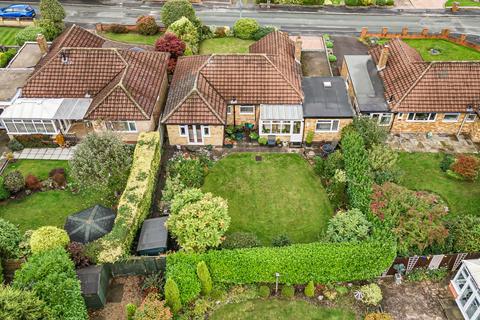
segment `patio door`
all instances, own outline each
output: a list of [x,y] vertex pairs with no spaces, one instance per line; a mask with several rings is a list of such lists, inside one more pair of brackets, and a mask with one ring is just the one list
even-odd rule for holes
[[204,143],[202,128],[202,126],[200,125],[188,125],[188,131],[187,129],[188,134],[188,138],[189,144],[198,144],[200,145]]
[[302,142],[303,134],[303,121],[293,121],[293,125],[291,137],[290,138],[290,142]]

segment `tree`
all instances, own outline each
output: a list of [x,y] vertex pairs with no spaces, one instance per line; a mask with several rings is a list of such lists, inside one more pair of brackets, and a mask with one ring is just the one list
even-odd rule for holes
[[214,197],[211,193],[203,194],[197,189],[186,190],[174,198],[171,208],[171,213],[166,224],[168,229],[175,237],[180,246],[186,251],[203,252],[209,247],[216,247],[221,244],[222,238],[230,225],[230,220],[227,203],[223,198],[218,197]]
[[52,20],[46,19],[40,19],[37,24],[37,26],[42,28],[44,30],[43,34],[48,41],[52,41],[53,40],[63,31],[64,27],[64,26],[63,22],[57,23],[53,22]]
[[7,286],[0,285],[0,319],[44,320],[54,319],[49,309],[44,302],[37,297],[33,292],[24,290],[17,289]]
[[60,247],[65,248],[68,244],[70,240],[68,235],[66,231],[62,229],[52,226],[45,226],[39,228],[32,233],[30,240],[30,244],[31,250],[33,254],[42,252]]
[[190,2],[191,1],[185,0],[169,0],[163,5],[161,13],[161,19],[163,24],[167,28],[176,21],[183,17],[185,17],[192,22],[193,22],[197,19],[195,15],[195,11],[193,7]]
[[150,16],[146,15],[148,16],[141,16],[137,19],[136,24],[137,32],[143,35],[153,35],[157,34],[159,30],[154,17]]
[[362,136],[354,130],[349,130],[345,132],[342,132],[341,145],[343,153],[345,166],[345,170],[347,177],[347,194],[351,208],[355,208],[360,209],[363,213],[368,214],[370,207],[370,198],[372,191],[372,179],[369,162],[368,161],[368,156]]
[[374,144],[384,144],[388,136],[388,132],[386,128],[378,125],[377,120],[372,118],[362,116],[360,117],[355,117],[353,121],[353,127],[362,137],[364,141],[366,149],[370,149]]
[[169,72],[173,73],[178,58],[184,54],[186,46],[184,42],[178,38],[175,34],[167,32],[161,37],[157,40],[155,46],[155,50],[161,52],[166,52],[170,53],[170,57],[168,67]]
[[348,211],[340,211],[332,218],[329,221],[326,234],[326,240],[330,242],[360,242],[368,239],[371,228],[371,223],[366,218],[359,209],[352,209]]
[[194,54],[198,52],[198,47],[199,37],[197,29],[193,23],[185,17],[183,17],[173,23],[168,27],[167,31],[174,34],[185,43],[187,48],[189,48]]
[[212,281],[209,270],[205,262],[206,261],[200,261],[197,265],[197,275],[200,281],[202,289],[202,294],[205,295],[209,295],[212,290],[212,285],[213,287]]
[[19,244],[22,239],[19,229],[13,224],[5,220],[0,218],[0,259],[3,258],[7,259],[12,258],[17,258],[19,251],[19,247],[18,249]]
[[165,294],[165,299],[167,304],[171,309],[173,313],[177,313],[182,307],[181,301],[180,298],[180,294],[177,283],[171,278],[167,278],[166,283],[164,288]]
[[233,27],[233,29],[235,36],[241,39],[250,40],[248,39],[253,39],[253,35],[259,30],[260,26],[259,24],[255,19],[251,18],[239,18],[235,23]]
[[132,157],[131,150],[122,142],[118,136],[110,132],[100,134],[96,133],[89,133],[84,140],[79,144],[73,157],[70,161],[71,173],[73,178],[78,186],[83,189],[94,189],[98,192],[103,192],[109,197],[116,195],[123,191],[128,178]]
[[40,3],[40,10],[42,19],[46,19],[51,21],[55,23],[60,23],[61,21],[62,23],[65,18],[66,14],[64,9],[58,0],[41,0]]

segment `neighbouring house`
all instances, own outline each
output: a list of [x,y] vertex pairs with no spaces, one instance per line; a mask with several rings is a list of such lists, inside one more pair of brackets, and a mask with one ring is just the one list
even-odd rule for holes
[[117,131],[125,142],[136,142],[139,132],[155,130],[165,101],[168,85],[167,73],[168,53],[149,51],[137,48],[130,49],[105,47],[106,40],[80,27],[74,25],[59,36],[48,49],[23,87],[19,96],[0,116],[9,136],[39,134],[54,136],[58,134],[73,135],[81,138],[91,131]]
[[[427,62],[422,59],[419,53],[400,39],[393,39],[383,46],[376,46],[369,51],[370,56],[347,57],[342,74],[353,87],[350,92],[354,99],[359,101],[356,107],[362,112],[378,117],[380,122],[386,123],[390,121],[390,132],[395,133],[428,133],[457,135],[463,134],[471,137],[473,141],[480,141],[480,123],[479,119],[480,109],[480,61],[441,61]],[[367,107],[361,107],[362,96],[371,92],[375,102],[378,95],[376,88],[381,89],[376,78],[380,78],[384,88],[384,98],[389,110],[393,113],[393,117],[386,116],[379,111],[368,109],[376,103],[367,103]],[[359,78],[359,73],[368,75],[366,83],[354,80]]]
[[475,320],[480,318],[480,259],[473,259],[471,260],[464,260],[461,266],[453,279],[450,283],[450,289],[465,320]]
[[[269,34],[249,47],[249,54],[216,54],[204,56],[181,57],[178,61],[161,123],[166,126],[170,144],[179,145],[213,145],[220,146],[224,144],[224,135],[226,126],[236,126],[248,124],[254,127],[260,136],[269,137],[293,143],[302,143],[305,135],[305,124],[317,131],[314,141],[329,141],[332,137],[332,132],[339,132],[343,123],[331,122],[327,133],[325,123],[316,124],[315,119],[322,118],[319,105],[314,106],[316,97],[310,99],[310,116],[308,123],[304,116],[305,108],[304,102],[306,98],[302,89],[302,78],[300,64],[301,42],[291,40],[286,33],[277,31]],[[317,85],[324,85],[320,80]],[[308,92],[316,93],[314,89]]]
[[[3,113],[4,109],[10,106],[20,95],[22,88],[34,70],[35,65],[39,62],[43,55],[40,48],[36,42],[27,42],[21,47],[20,47],[16,54],[5,68],[0,68],[0,114]],[[0,128],[4,129],[2,122],[0,120]]]

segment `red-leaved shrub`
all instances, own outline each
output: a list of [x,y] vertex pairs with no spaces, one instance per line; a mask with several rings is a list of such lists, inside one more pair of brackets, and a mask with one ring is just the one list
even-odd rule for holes
[[90,259],[86,256],[85,251],[85,247],[82,243],[76,242],[70,242],[67,248],[67,250],[70,256],[76,267],[77,268],[79,268],[88,267],[91,263]]
[[41,188],[41,183],[39,179],[35,176],[31,174],[29,174],[25,179],[25,184],[27,189],[34,191],[42,189]]
[[480,168],[480,160],[474,156],[462,155],[458,155],[455,162],[451,167],[454,172],[460,175],[466,179],[473,181],[478,177],[478,173]]
[[168,65],[168,71],[172,73],[174,71],[178,57],[183,56],[186,47],[185,43],[181,40],[173,33],[167,32],[161,37],[157,40],[155,46],[155,50],[161,52],[166,52],[170,53],[170,59]]
[[150,16],[140,16],[137,20],[136,22],[137,32],[143,35],[154,35],[158,33],[159,29],[154,17]]

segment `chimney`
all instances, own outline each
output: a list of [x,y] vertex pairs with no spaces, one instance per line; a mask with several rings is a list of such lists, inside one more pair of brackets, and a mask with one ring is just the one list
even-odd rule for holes
[[389,53],[389,46],[387,45],[385,45],[382,49],[379,60],[377,66],[377,70],[380,71],[384,69],[386,67],[388,59]]
[[47,53],[48,47],[46,39],[44,35],[42,34],[37,34],[36,41],[39,47],[41,53],[44,55]]
[[296,60],[299,62],[301,61],[302,43],[302,41],[300,36],[297,36],[296,40],[295,41],[295,51],[294,55]]

